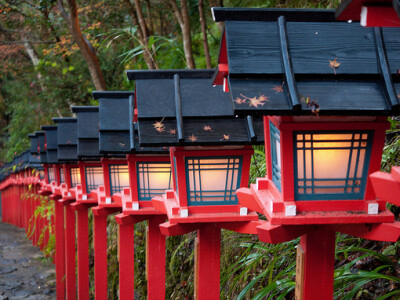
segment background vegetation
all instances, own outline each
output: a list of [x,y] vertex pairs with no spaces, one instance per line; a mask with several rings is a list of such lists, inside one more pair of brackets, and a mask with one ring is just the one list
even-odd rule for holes
[[[0,0],[0,161],[10,161],[12,157],[28,148],[27,134],[40,129],[40,125],[51,124],[51,118],[57,116],[71,116],[70,105],[97,105],[90,95],[93,90],[133,90],[133,84],[128,82],[124,71],[128,69],[216,68],[221,32],[224,25],[213,22],[210,11],[210,6],[243,7],[258,7],[337,8],[338,0],[319,1],[299,0],[278,1],[272,0],[123,0],[117,1],[95,0]],[[263,299],[267,298],[290,299],[294,297],[295,255],[297,240],[277,245],[270,245],[259,242],[257,237],[223,231],[221,260],[221,299]],[[397,243],[371,242],[338,234],[336,252],[335,297],[339,299],[355,299],[398,298],[400,285],[400,250]],[[193,294],[193,251],[195,232],[181,237],[167,238],[167,297],[173,299],[191,299]],[[145,222],[135,226],[135,287],[137,296],[141,299],[146,296],[145,257]],[[117,231],[115,221],[110,216],[109,225],[109,299],[118,299]],[[381,168],[388,172],[391,166],[399,163],[400,145],[398,118],[391,118],[392,127],[389,131]],[[263,147],[255,148],[251,171],[251,180],[265,175],[265,159]],[[43,201],[36,214],[50,219],[49,214],[53,211],[51,202]],[[50,256],[54,249],[50,243],[46,250]],[[392,207],[393,212],[398,216],[398,207]],[[93,290],[93,274],[91,274],[91,287]]]

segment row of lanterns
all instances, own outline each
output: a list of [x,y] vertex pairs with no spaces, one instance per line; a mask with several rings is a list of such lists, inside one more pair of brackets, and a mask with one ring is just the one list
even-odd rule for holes
[[[132,299],[134,292],[134,224],[147,220],[147,274],[149,299],[163,299],[165,295],[165,236],[181,235],[196,230],[195,295],[197,299],[218,299],[220,292],[220,245],[221,229],[257,235],[262,241],[273,243],[288,241],[301,236],[299,255],[304,255],[305,266],[296,294],[308,300],[319,294],[320,299],[332,299],[335,232],[341,232],[375,240],[398,241],[400,234],[400,227],[386,206],[386,201],[399,205],[400,199],[390,196],[389,190],[400,190],[400,171],[394,167],[391,175],[378,172],[388,124],[385,116],[398,113],[399,101],[391,96],[396,88],[390,71],[397,62],[392,55],[400,44],[389,32],[361,27],[357,23],[333,22],[333,11],[254,10],[250,11],[220,8],[212,10],[215,20],[227,22],[222,40],[218,70],[167,70],[127,71],[128,78],[135,81],[135,92],[94,92],[93,97],[99,101],[99,107],[71,107],[77,118],[53,118],[55,125],[42,126],[42,131],[30,135],[31,144],[26,169],[37,169],[38,154],[43,168],[42,177],[32,176],[32,172],[18,170],[1,182],[2,195],[13,186],[10,176],[41,187],[38,193],[55,201],[57,299],[75,299],[77,290],[79,299],[89,299],[88,209],[92,208],[94,219],[95,299],[107,299],[107,215],[114,214],[119,227],[119,294],[121,299]],[[252,145],[265,144],[267,175],[248,187]],[[352,46],[360,34],[365,45],[343,58],[344,64],[329,64],[332,52],[337,53],[337,47]],[[374,66],[354,64],[352,58],[376,57]],[[11,209],[19,200],[12,191],[11,201],[3,201],[3,212]],[[300,51],[306,43],[311,54],[306,59]],[[392,38],[383,51],[380,43]],[[384,79],[384,85],[377,78],[378,69]],[[296,39],[296,31],[301,32],[304,40]],[[363,67],[363,76],[358,77],[357,69]],[[258,213],[265,215],[268,221],[260,220]],[[327,43],[330,38],[338,39],[333,44]],[[320,95],[318,99],[304,95]],[[344,30],[350,34],[340,35]]]

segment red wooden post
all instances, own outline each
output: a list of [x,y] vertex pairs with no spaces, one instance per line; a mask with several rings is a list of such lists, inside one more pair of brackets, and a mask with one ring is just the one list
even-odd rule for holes
[[165,299],[165,244],[166,240],[164,235],[161,234],[159,226],[161,223],[165,222],[165,216],[154,216],[149,218],[148,222],[147,245],[146,249],[147,255],[147,264],[146,268],[147,274],[147,290],[148,295],[147,299]]
[[75,213],[72,208],[69,202],[66,202],[64,206],[65,212],[65,253],[66,275],[66,286],[67,298],[68,300],[72,299],[76,299],[76,266],[75,257],[76,253],[75,244]]
[[55,223],[56,245],[55,261],[56,273],[56,287],[57,291],[56,292],[58,300],[65,298],[65,283],[64,278],[65,274],[64,253],[65,255],[64,248],[64,209],[62,203],[55,201]]
[[78,270],[78,299],[80,300],[89,299],[89,240],[88,217],[88,208],[83,205],[78,205],[80,206],[75,206],[77,214],[77,248]]
[[107,215],[99,213],[100,209],[93,208],[93,225],[94,247],[94,258],[95,268],[94,272],[95,280],[95,299],[98,300],[102,299],[107,300]]
[[199,228],[197,232],[198,244],[197,263],[195,276],[197,276],[196,281],[196,299],[200,300],[219,299],[220,295],[220,248],[221,230],[214,223],[208,223]]
[[[40,216],[37,216],[35,220],[35,246],[37,246],[39,241],[40,235],[40,220],[41,220]],[[40,202],[39,196],[38,199],[35,200],[34,211],[34,213]]]
[[134,223],[130,222],[125,224],[118,222],[119,230],[119,279],[120,299],[123,300],[127,299],[128,300],[133,299],[134,295]]
[[303,288],[303,299],[310,300],[314,299],[318,300],[321,299],[333,299],[334,264],[335,256],[335,232],[326,230],[320,227],[319,228],[306,234],[301,237],[300,244],[305,254],[305,264]]

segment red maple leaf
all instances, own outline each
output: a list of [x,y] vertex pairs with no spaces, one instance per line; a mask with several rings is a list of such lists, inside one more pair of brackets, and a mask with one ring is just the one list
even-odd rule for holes
[[337,58],[335,58],[335,59],[331,61],[330,59],[329,62],[329,67],[334,69],[334,73],[336,76],[336,69],[342,64],[338,62],[337,63]]
[[192,142],[193,142],[197,141],[198,137],[196,137],[193,133],[192,135],[188,137],[188,140]]
[[279,86],[273,86],[275,87],[271,89],[274,90],[276,94],[285,92],[283,90],[283,86],[281,85]]
[[223,134],[223,136],[221,140],[221,141],[226,140],[230,140],[230,138],[229,134]]
[[258,108],[259,105],[263,106],[264,105],[264,101],[259,99],[260,98],[255,97],[254,98],[250,98],[249,101],[250,101],[249,106],[249,107],[254,106],[256,108]]
[[246,102],[246,100],[241,98],[237,98],[234,100],[237,104],[241,104]]

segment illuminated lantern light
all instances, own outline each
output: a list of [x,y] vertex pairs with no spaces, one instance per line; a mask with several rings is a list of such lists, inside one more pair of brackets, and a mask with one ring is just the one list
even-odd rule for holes
[[161,232],[166,235],[180,235],[198,229],[198,259],[196,263],[197,274],[195,279],[198,286],[195,297],[213,299],[219,297],[220,263],[219,259],[220,243],[220,227],[242,232],[255,233],[255,224],[260,224],[256,214],[239,205],[235,193],[237,189],[248,185],[250,159],[253,152],[251,144],[263,141],[262,119],[257,118],[235,117],[229,97],[221,89],[213,88],[211,78],[214,70],[172,70],[170,71],[127,71],[128,78],[135,81],[138,119],[139,145],[143,147],[170,147],[170,156],[172,171],[172,187],[160,196],[153,197],[152,202],[156,210],[166,214],[169,221],[160,225]]
[[[227,81],[234,110],[239,115],[264,115],[264,122],[267,176],[259,179],[251,187],[238,190],[239,203],[266,215],[268,221],[257,229],[261,240],[272,243],[284,242],[302,235],[300,244],[305,254],[305,280],[300,283],[304,294],[295,296],[307,299],[317,295],[321,298],[331,298],[333,293],[333,275],[335,232],[341,232],[375,240],[396,241],[400,235],[399,225],[390,211],[386,209],[386,202],[377,196],[378,189],[372,185],[372,174],[379,170],[386,129],[390,128],[385,116],[398,114],[400,105],[398,97],[399,86],[391,80],[397,69],[396,54],[400,45],[399,29],[363,28],[356,22],[335,22],[333,10],[277,10],[261,9],[257,10],[214,8],[213,14],[216,21],[227,21],[220,56],[220,65],[224,66],[215,77],[215,84],[223,84],[221,78]],[[340,53],[337,47],[354,49],[351,53]],[[254,98],[259,100],[251,105],[248,99]],[[305,55],[304,46],[308,49]]]

